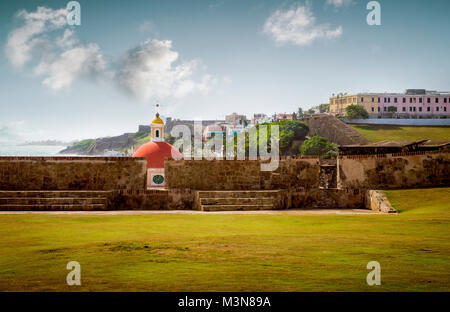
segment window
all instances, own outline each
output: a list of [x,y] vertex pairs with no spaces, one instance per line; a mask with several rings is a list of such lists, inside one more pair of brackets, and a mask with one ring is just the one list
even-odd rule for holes
[[403,98],[403,103],[406,103],[406,98]]
[[361,102],[365,101],[364,100],[364,99],[365,98],[361,97]]
[[422,103],[422,98],[419,98],[419,103]]
[[380,98],[378,98],[378,103],[380,103]]
[[388,103],[390,103],[391,102],[389,97],[388,99]]
[[387,101],[387,98],[384,98],[384,103],[388,102]]
[[439,103],[439,98],[435,98],[435,103]]
[[431,99],[429,98],[427,98],[427,103],[431,103]]
[[155,130],[155,137],[158,138],[159,138],[159,130]]
[[394,98],[394,103],[397,103],[397,98]]
[[378,112],[380,112],[380,107],[378,107]]
[[412,112],[412,107],[409,107],[409,111]]
[[422,107],[419,107],[419,112],[422,112]]
[[429,106],[428,108],[427,106],[427,112],[430,112],[431,111]]
[[374,98],[372,96],[371,102],[372,100],[372,104],[374,102]]
[[409,103],[412,103],[412,98],[409,98]]
[[444,103],[447,103],[447,98],[444,98]]
[[447,111],[447,107],[443,106],[445,107],[443,109],[445,113]]
[[387,109],[387,107],[383,107],[385,108],[382,110],[386,111]]
[[406,112],[406,107],[402,107],[402,111],[405,112]]
[[374,107],[373,108],[372,106],[371,111],[374,112]]
[[439,107],[436,107],[436,112],[439,112]]
[[413,111],[416,112],[416,107],[413,107]]

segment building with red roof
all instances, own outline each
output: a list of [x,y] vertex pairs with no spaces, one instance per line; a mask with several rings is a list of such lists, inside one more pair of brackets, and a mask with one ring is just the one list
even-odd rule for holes
[[169,158],[182,158],[182,154],[174,147],[170,144],[164,141],[164,122],[159,117],[158,112],[150,125],[151,129],[151,141],[139,147],[132,157],[147,157],[147,187],[160,187],[165,185],[164,159]]

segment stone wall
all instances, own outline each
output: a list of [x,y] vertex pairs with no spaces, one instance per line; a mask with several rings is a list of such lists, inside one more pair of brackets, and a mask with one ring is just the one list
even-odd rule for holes
[[371,189],[385,189],[408,188],[435,186],[446,186],[450,185],[450,152],[421,152],[390,154],[370,155],[338,156],[338,188],[344,188]]
[[146,185],[146,158],[118,157],[0,157],[0,190],[104,190],[127,189],[145,189]]
[[120,190],[115,192],[111,201],[110,209],[115,210],[192,210],[194,205],[194,191],[187,189],[179,189],[175,190]]
[[257,190],[288,189],[292,186],[298,187],[317,188],[319,183],[319,177],[320,167],[318,157],[312,157],[292,158],[289,157],[281,159],[277,170],[273,171],[261,171],[261,160],[178,160],[165,160],[165,169],[166,185],[168,189],[183,189],[188,188],[198,190]]
[[299,188],[291,191],[289,195],[291,200],[288,207],[289,208],[319,209],[360,209],[364,208],[365,193],[357,189],[307,189]]

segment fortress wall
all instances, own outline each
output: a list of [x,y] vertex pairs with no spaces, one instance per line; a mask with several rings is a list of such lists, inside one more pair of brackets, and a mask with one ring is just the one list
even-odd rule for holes
[[390,154],[368,155],[339,156],[338,161],[338,188],[344,188],[373,189],[389,189],[419,187],[436,186],[446,186],[450,185],[450,153],[441,151],[434,152],[419,152]]
[[127,189],[144,189],[146,185],[146,158],[118,157],[0,157],[0,190],[104,190]]
[[294,189],[291,193],[291,198],[292,202],[288,208],[320,209],[360,209],[365,208],[365,192],[357,189],[301,189]]
[[175,190],[120,190],[114,193],[111,206],[113,210],[192,210],[194,201],[194,191],[187,189],[177,189]]
[[261,171],[261,164],[267,161],[255,160],[172,160],[165,160],[165,170],[166,184],[168,189],[182,189],[189,188],[197,190],[255,190],[288,189],[292,186],[298,187],[317,188],[319,183],[319,177],[320,167],[318,157],[292,158],[289,157],[280,159],[278,169],[274,171]]

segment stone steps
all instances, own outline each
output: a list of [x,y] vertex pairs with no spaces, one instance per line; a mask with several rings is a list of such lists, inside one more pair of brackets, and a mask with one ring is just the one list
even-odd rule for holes
[[60,205],[56,204],[46,205],[37,204],[31,205],[26,205],[18,204],[20,205],[10,204],[0,204],[0,211],[80,211],[107,210],[107,204],[90,204],[82,205],[76,204]]
[[99,204],[107,204],[107,197],[78,198],[66,197],[56,197],[52,198],[48,197],[0,197],[0,205],[14,204],[15,205],[69,205],[73,204],[76,205]]
[[282,194],[280,190],[265,190],[263,191],[197,191],[195,196],[196,200],[196,208],[203,211],[236,211],[259,210],[272,210],[281,208],[282,204]]
[[274,209],[273,205],[253,205],[251,204],[247,205],[241,204],[238,204],[234,205],[202,205],[202,211],[242,211],[263,210],[272,210]]
[[256,190],[254,191],[197,191],[199,195],[200,198],[254,198],[271,197],[275,195],[279,194],[280,190],[264,190],[262,191]]
[[228,198],[200,198],[200,203],[203,205],[235,205],[239,204],[262,205],[270,205],[273,203],[273,199],[270,197],[264,197],[246,198],[230,197]]
[[30,191],[21,190],[17,191],[0,191],[0,210],[7,211],[74,211],[107,210],[110,205],[109,199],[112,193],[109,191],[74,191],[70,190],[58,191]]
[[59,197],[69,197],[73,198],[78,197],[85,198],[90,197],[88,198],[97,197],[107,197],[112,192],[108,191],[76,191],[72,190],[54,191],[29,191],[19,190],[17,191],[0,191],[0,198],[9,197],[46,197],[50,198]]

